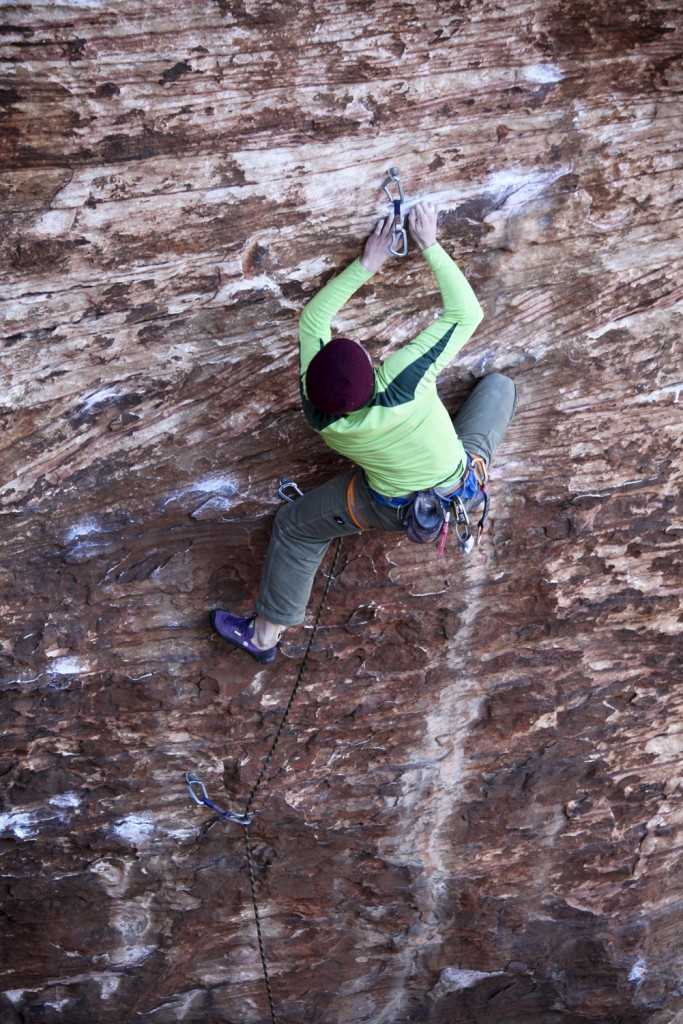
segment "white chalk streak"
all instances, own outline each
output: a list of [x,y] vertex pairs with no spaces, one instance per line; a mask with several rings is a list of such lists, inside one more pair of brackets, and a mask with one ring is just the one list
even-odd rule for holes
[[560,82],[564,77],[559,68],[552,64],[537,64],[523,69],[522,74],[529,81],[543,84]]

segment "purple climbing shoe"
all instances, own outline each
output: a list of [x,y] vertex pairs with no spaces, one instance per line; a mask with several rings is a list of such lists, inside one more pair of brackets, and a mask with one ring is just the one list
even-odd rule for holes
[[210,612],[210,622],[212,627],[225,641],[246,651],[258,662],[262,664],[270,663],[276,658],[277,646],[265,650],[256,647],[252,641],[254,630],[254,618],[242,618],[220,609],[216,609]]

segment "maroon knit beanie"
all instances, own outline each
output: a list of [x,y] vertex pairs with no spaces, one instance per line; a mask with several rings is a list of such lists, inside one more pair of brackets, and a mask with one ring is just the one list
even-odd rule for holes
[[314,356],[308,367],[306,375],[306,392],[311,403],[320,412],[331,415],[345,414],[361,408],[372,396],[374,389],[374,372],[369,357],[357,342],[346,338],[334,338]]

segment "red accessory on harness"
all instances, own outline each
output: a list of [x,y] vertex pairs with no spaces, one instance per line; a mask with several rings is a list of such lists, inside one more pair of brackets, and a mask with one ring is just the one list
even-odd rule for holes
[[323,347],[310,362],[306,374],[306,391],[309,400],[318,411],[330,415],[342,415],[357,410],[367,403],[373,394],[375,384],[372,364],[364,349],[355,341],[345,338],[335,338]]

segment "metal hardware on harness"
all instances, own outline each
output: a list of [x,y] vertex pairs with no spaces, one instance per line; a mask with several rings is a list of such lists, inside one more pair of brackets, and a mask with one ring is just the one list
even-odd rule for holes
[[484,529],[489,510],[489,502],[488,487],[483,485],[482,490],[484,496],[484,506],[483,513],[478,524],[476,544],[479,545],[483,536]]
[[459,496],[455,496],[453,500],[453,505],[455,512],[455,526],[457,539],[459,548],[462,553],[468,554],[473,550],[475,542],[474,538],[469,529],[469,517],[462,501]]
[[[241,814],[222,810],[215,805],[209,798],[206,789],[204,785],[194,772],[187,772],[185,777],[188,791],[193,800],[198,804],[206,806],[213,810],[223,818],[241,825],[246,826],[250,824],[253,817],[249,814]],[[199,788],[201,795],[199,797],[195,791],[195,787]]]
[[[389,168],[388,176],[384,182],[383,187],[390,201],[393,205],[393,221],[392,238],[387,250],[393,255],[403,257],[407,255],[408,249],[408,239],[403,223],[403,218],[401,206],[404,200],[403,189],[398,174],[398,167]],[[389,187],[392,182],[398,190],[398,197],[393,196]]]
[[442,529],[438,552],[438,557],[441,557],[444,553],[447,537],[450,519],[450,509],[445,512],[443,528]]
[[292,489],[297,497],[303,497],[303,493],[296,483],[289,480],[287,476],[282,476],[279,480],[278,496],[288,502],[293,503],[295,499],[285,492]]

